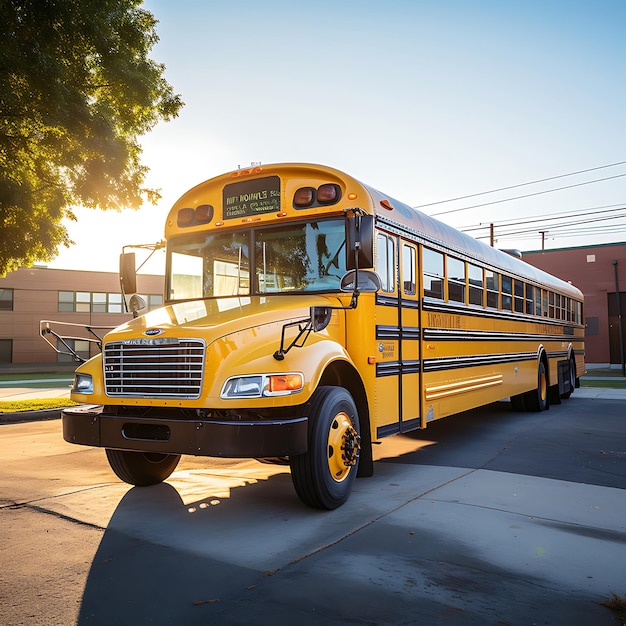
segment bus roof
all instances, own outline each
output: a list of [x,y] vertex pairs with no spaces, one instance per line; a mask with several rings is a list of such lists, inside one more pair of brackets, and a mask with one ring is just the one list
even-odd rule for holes
[[[376,215],[380,222],[413,234],[424,241],[498,271],[510,274],[558,291],[573,298],[582,299],[582,293],[576,287],[513,256],[490,246],[402,202],[359,181],[350,175],[329,166],[305,163],[278,163],[252,167],[225,173],[199,184],[184,194],[175,204],[170,213],[169,221],[181,206],[193,206],[201,201],[207,189],[221,187],[243,176],[253,178],[281,175],[287,180],[292,180],[294,185],[305,184],[309,181],[320,180],[342,183],[346,192],[365,190],[372,200],[370,206],[363,206],[363,194],[359,193],[354,205]],[[301,216],[308,216],[311,211],[303,210]]]
[[[582,292],[570,283],[560,279],[508,253],[488,245],[426,214],[364,184],[372,196],[376,213],[384,222],[395,223],[401,228],[409,229],[425,240],[433,243],[449,251],[474,260],[498,270],[553,288],[573,298],[582,299]],[[394,209],[389,209],[390,204]]]

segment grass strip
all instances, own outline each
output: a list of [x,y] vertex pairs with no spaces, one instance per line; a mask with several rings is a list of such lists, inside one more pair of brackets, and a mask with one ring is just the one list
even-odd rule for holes
[[4,401],[0,401],[0,413],[10,413],[45,410],[67,407],[76,405],[77,403],[67,399],[59,398],[51,398],[49,399],[34,399],[26,400]]

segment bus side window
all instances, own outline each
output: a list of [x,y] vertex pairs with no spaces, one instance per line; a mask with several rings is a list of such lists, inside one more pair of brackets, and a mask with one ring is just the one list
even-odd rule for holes
[[491,270],[486,270],[485,274],[487,293],[487,307],[494,308],[498,308],[499,298],[499,277],[498,273]]
[[524,312],[524,283],[518,279],[514,279],[514,308],[515,312],[522,313]]
[[506,275],[502,275],[502,310],[512,310],[512,278]]
[[377,255],[376,268],[382,282],[382,290],[389,293],[394,292],[395,282],[394,243],[392,238],[382,233],[378,233],[377,238]]
[[534,286],[530,285],[531,284],[526,284],[526,305],[525,312],[529,315],[533,315],[534,309],[534,304],[535,290]]
[[469,304],[478,305],[483,305],[484,282],[483,277],[483,271],[480,267],[470,264],[467,265],[468,270],[469,286]]
[[465,301],[466,278],[465,269],[465,263],[458,259],[448,256],[447,257],[448,298],[451,301],[464,303]]
[[535,314],[536,316],[540,316],[542,315],[542,311],[541,298],[542,291],[539,287],[535,287]]
[[414,247],[404,243],[402,247],[402,276],[404,295],[416,295],[416,250]]
[[444,272],[444,258],[443,254],[427,248],[422,248],[422,267],[424,290],[424,296],[442,300],[444,296],[443,292]]
[[554,292],[550,290],[549,295],[548,318],[549,317],[550,319],[554,319]]

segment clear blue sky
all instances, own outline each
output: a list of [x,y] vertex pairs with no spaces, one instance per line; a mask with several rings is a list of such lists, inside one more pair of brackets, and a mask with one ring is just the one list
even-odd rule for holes
[[[133,213],[79,211],[79,224],[70,224],[70,235],[78,244],[50,265],[116,271],[121,245],[161,240],[165,217],[174,200],[197,182],[253,162],[305,161],[332,165],[413,206],[611,164],[626,160],[626,1],[511,0],[377,0],[256,1],[146,0],[145,7],[157,17],[159,41],[151,56],[166,66],[166,77],[187,104],[176,121],[160,125],[144,139],[144,164],[150,168],[149,185],[162,189],[162,202]],[[579,211],[606,205],[626,206],[626,176],[614,180],[440,216],[455,227]],[[534,186],[423,209],[429,214],[625,173],[626,164]],[[600,235],[590,223],[587,236],[546,238],[546,248],[626,240],[626,217],[621,231]],[[498,247],[540,248],[539,233],[529,239],[499,238]]]

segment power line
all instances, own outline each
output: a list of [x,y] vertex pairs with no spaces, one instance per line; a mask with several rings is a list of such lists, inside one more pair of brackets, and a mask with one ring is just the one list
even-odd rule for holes
[[426,207],[470,198],[488,194],[512,189],[557,179],[608,168],[626,164],[626,161],[600,166],[566,174],[545,178],[505,187],[454,198],[416,206],[412,208],[418,209]]
[[555,224],[549,224],[533,226],[528,228],[498,231],[498,236],[509,236],[532,232],[538,232],[538,229],[549,229],[553,230],[560,229],[564,229],[572,226],[585,225],[594,223],[626,218],[626,213],[621,215],[613,216],[598,217],[590,220],[586,219],[575,221],[568,221]]
[[[491,225],[498,227],[505,227],[516,226],[522,224],[530,224],[540,222],[546,222],[563,219],[580,217],[584,215],[589,216],[597,215],[622,211],[626,211],[626,206],[622,205],[605,205],[604,207],[600,207],[576,210],[572,212],[561,212],[553,214],[548,217],[539,217],[536,219],[525,219],[521,221],[504,220],[491,222],[487,224],[470,225],[462,227],[457,227],[457,229],[467,233],[489,227]],[[588,219],[589,222],[595,221],[592,219]]]
[[470,206],[432,214],[431,216],[434,217],[446,214],[456,213],[467,210],[496,204],[530,197],[567,189],[573,188],[614,179],[626,176],[626,173],[618,175],[604,178],[566,186],[523,195],[505,199]]
[[[588,226],[589,222],[585,221],[584,222],[570,223],[547,226],[544,232],[554,238],[584,235],[588,236],[594,234],[612,234],[617,232],[624,233],[626,229],[623,223],[610,225],[606,224],[595,226]],[[538,234],[542,231],[540,226],[535,228],[518,230],[505,232],[498,232],[495,239],[506,239],[527,240],[537,238]],[[486,239],[490,238],[490,233],[482,235],[474,235],[474,239]],[[618,216],[604,219],[608,220],[614,219],[620,219],[624,216]],[[584,228],[580,227],[584,224]]]

